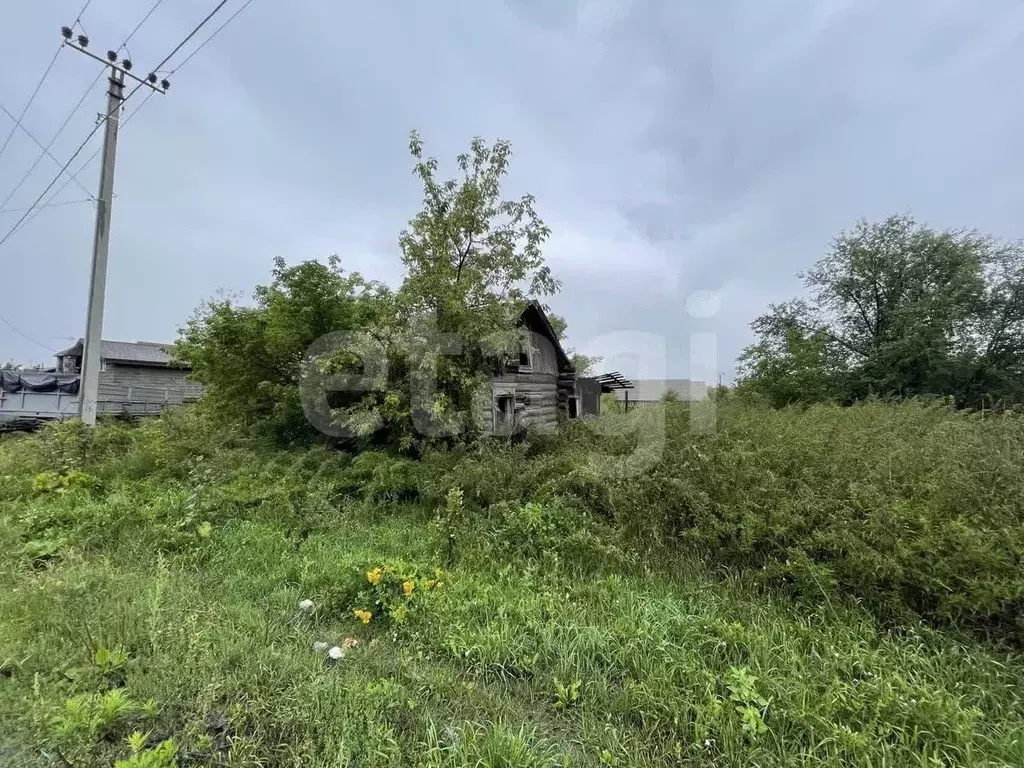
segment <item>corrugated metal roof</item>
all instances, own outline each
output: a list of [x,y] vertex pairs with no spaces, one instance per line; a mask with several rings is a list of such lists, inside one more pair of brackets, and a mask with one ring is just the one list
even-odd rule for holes
[[648,402],[658,401],[669,390],[675,391],[682,400],[699,400],[706,397],[708,388],[705,382],[682,379],[631,379],[635,388],[628,390],[617,390],[613,393],[620,400],[625,400],[627,391],[629,401]]
[[[125,342],[102,340],[101,345],[101,358],[109,361],[122,362],[150,365],[167,365],[171,359],[168,351],[172,345],[171,343],[143,342]],[[81,355],[83,342],[81,338],[75,345],[58,353],[57,356],[76,355]]]

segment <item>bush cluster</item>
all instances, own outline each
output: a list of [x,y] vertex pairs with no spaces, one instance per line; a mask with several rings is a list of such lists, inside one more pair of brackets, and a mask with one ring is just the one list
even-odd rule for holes
[[608,487],[614,518],[622,525],[686,546],[712,562],[754,570],[764,582],[825,600],[844,595],[863,603],[883,619],[896,619],[911,615],[1024,641],[1024,431],[1019,417],[959,413],[942,406],[911,402],[900,405],[870,403],[855,407],[817,406],[803,410],[775,411],[734,403],[719,407],[717,433],[696,435],[688,430],[689,407],[667,407],[667,441],[663,457],[651,471],[629,482]]

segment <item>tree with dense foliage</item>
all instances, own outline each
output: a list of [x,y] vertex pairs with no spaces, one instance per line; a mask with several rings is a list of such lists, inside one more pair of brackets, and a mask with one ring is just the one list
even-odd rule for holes
[[867,397],[952,396],[958,405],[974,407],[1017,402],[1024,396],[1024,242],[1003,243],[971,231],[934,231],[901,214],[874,224],[862,222],[836,239],[829,254],[802,276],[808,297],[774,305],[751,324],[758,340],[741,355],[740,391],[763,398],[775,406],[832,400],[850,402]]
[[326,264],[310,261],[289,267],[280,257],[275,261],[270,284],[256,287],[253,306],[241,306],[227,297],[206,301],[182,329],[174,355],[190,364],[193,377],[205,384],[205,404],[222,415],[271,432],[279,439],[287,440],[308,437],[312,430],[303,412],[299,391],[303,359],[311,343],[331,331],[354,330],[374,321],[387,304],[391,294],[383,284],[365,280],[357,273],[345,274],[337,257],[330,257]]

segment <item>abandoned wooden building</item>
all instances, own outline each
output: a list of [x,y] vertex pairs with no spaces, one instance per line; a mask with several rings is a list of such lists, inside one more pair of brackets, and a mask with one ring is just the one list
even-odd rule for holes
[[482,415],[485,427],[495,434],[506,434],[528,430],[538,432],[554,430],[560,419],[575,418],[582,414],[581,397],[577,389],[576,373],[541,305],[531,300],[521,314],[519,322],[524,331],[524,343],[517,354],[497,362],[498,370],[491,383],[491,399]]

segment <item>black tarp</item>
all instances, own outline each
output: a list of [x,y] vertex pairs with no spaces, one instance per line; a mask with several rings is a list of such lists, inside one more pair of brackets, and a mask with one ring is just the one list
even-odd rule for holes
[[0,371],[0,389],[8,393],[28,392],[77,394],[79,390],[79,379],[78,375],[64,374],[24,372],[16,371]]

